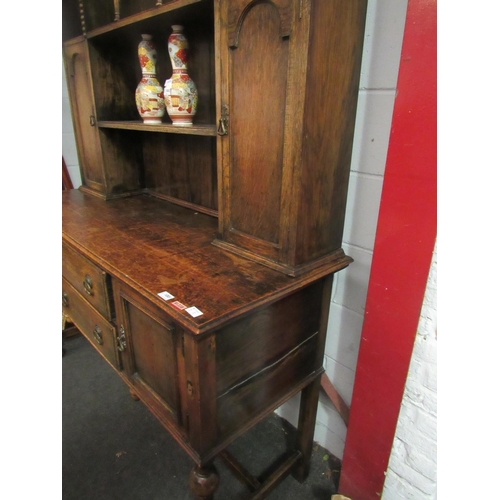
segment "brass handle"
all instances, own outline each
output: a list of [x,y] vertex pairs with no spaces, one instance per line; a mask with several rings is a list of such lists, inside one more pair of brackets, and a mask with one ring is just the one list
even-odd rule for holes
[[89,275],[85,275],[85,277],[83,281],[83,285],[85,292],[89,295],[93,295],[92,284],[92,280]]
[[219,125],[217,130],[217,134],[220,136],[223,136],[228,134],[228,130],[227,129],[228,125],[228,121],[227,118],[222,118],[222,116],[219,120]]
[[96,326],[93,331],[93,335],[99,345],[101,345],[103,344],[102,333],[101,329],[97,326]]
[[219,136],[223,136],[228,134],[228,120],[229,122],[228,113],[228,109],[227,105],[223,105],[225,106],[222,106],[222,113],[219,122],[217,133]]
[[118,351],[123,352],[126,348],[127,347],[125,333],[123,325],[121,325],[120,328],[119,332],[119,336],[117,338],[117,347]]
[[62,303],[63,307],[68,307],[69,303],[68,297],[67,293],[63,291],[62,294]]
[[95,117],[94,115],[90,115],[89,122],[90,120],[90,124],[93,128],[95,126],[96,122]]

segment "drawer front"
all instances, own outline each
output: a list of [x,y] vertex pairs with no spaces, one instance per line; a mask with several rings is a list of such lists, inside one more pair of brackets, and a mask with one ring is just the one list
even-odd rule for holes
[[100,314],[87,303],[82,297],[79,292],[72,287],[70,283],[63,278],[62,283],[62,293],[63,311],[103,356],[115,367],[119,367],[116,345],[116,332],[114,327]]
[[64,278],[101,314],[108,320],[113,319],[113,311],[111,299],[112,295],[110,291],[110,280],[105,272],[86,258],[68,246],[63,244],[62,251],[62,273]]

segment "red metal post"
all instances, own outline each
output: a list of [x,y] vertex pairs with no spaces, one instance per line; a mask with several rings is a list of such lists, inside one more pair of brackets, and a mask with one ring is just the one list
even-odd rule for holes
[[437,187],[436,90],[436,0],[409,0],[389,147],[364,320],[339,490],[343,494],[355,500],[378,500],[381,495],[406,380],[436,236]]

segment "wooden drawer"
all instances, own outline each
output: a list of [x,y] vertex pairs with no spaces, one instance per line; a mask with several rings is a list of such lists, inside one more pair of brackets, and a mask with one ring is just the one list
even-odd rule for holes
[[114,314],[110,281],[110,277],[101,269],[76,251],[64,244],[62,250],[62,275],[94,308],[108,320],[112,321]]
[[104,357],[115,367],[119,367],[118,356],[116,345],[116,330],[108,321],[85,301],[77,290],[76,290],[63,277],[62,281],[63,307],[63,311]]

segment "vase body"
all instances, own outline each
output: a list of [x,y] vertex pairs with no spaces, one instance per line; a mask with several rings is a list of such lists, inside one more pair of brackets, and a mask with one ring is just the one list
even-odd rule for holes
[[162,118],[165,113],[165,102],[163,89],[158,80],[156,74],[156,68],[157,54],[151,35],[141,35],[142,39],[138,47],[138,53],[142,74],[142,78],[136,89],[135,98],[138,111],[144,123],[149,124],[158,124],[162,122]]
[[183,33],[183,27],[178,25],[172,25],[173,33],[169,36],[168,43],[169,56],[172,64],[173,72],[172,77],[166,80],[164,91],[167,112],[175,126],[191,126],[193,122],[193,118],[196,113],[198,100],[198,94],[197,89],[193,81],[189,76],[187,72],[188,46],[188,42]]

